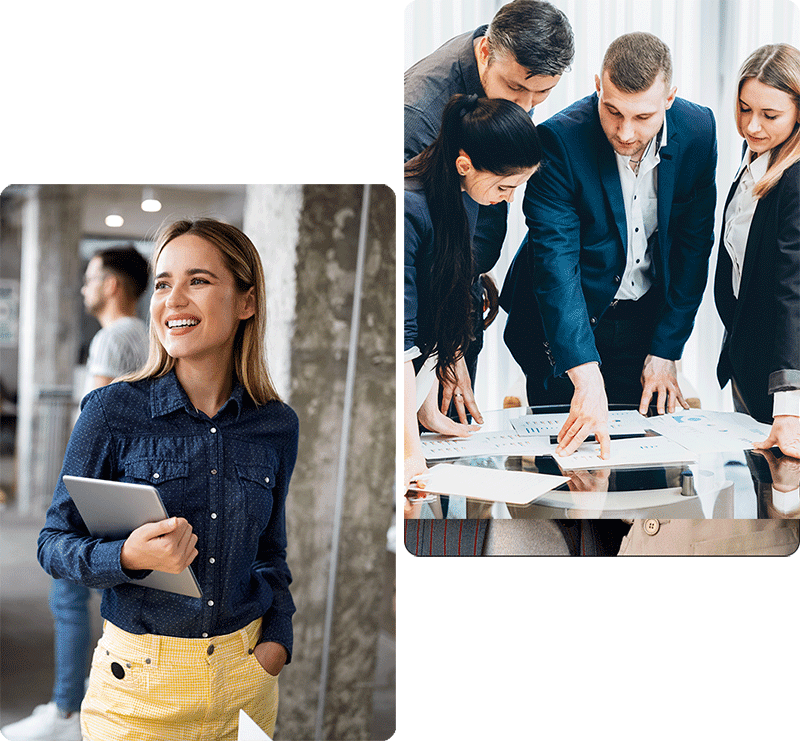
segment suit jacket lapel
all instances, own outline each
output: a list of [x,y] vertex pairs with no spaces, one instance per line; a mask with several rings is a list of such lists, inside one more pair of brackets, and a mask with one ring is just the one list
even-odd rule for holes
[[738,298],[734,316],[734,323],[736,322],[744,304],[744,300],[753,271],[753,267],[757,258],[756,254],[760,244],[760,238],[766,227],[765,220],[770,207],[768,203],[771,193],[759,199],[748,234]]
[[717,263],[714,280],[714,297],[722,320],[726,328],[732,326],[733,318],[736,308],[737,302],[733,293],[732,280],[733,264],[725,244],[725,217],[728,206],[733,197],[741,177],[740,173],[740,177],[735,179],[730,187],[723,210],[723,216],[718,246]]
[[668,110],[666,114],[668,133],[667,142],[659,149],[659,160],[657,175],[657,202],[658,242],[661,274],[665,275],[667,270],[668,256],[666,248],[676,176],[679,150],[679,131]]
[[623,254],[623,265],[627,249],[627,223],[624,202],[617,163],[614,151],[607,139],[600,124],[596,106],[597,97],[595,94],[595,105],[596,127],[598,134],[597,146],[598,160],[598,168],[602,185],[611,208],[612,213],[620,236]]

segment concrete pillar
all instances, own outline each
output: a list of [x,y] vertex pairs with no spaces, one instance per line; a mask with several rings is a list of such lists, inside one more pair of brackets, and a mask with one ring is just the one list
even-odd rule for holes
[[19,510],[24,513],[36,513],[45,510],[51,499],[71,428],[70,407],[73,369],[77,359],[81,277],[80,272],[79,245],[81,234],[81,205],[79,189],[71,186],[30,186],[22,212],[22,254],[20,298],[19,380],[18,428],[17,433]]
[[243,231],[251,238],[259,252],[264,267],[268,319],[266,348],[270,371],[274,385],[282,398],[287,398],[290,391],[291,345],[296,299],[296,251],[299,216],[302,205],[303,189],[301,185],[253,185],[246,188]]
[[[294,244],[267,239],[252,211],[264,212],[267,207],[253,205],[248,193],[244,229],[261,249],[266,271],[282,272],[289,263],[296,265],[294,285],[282,292],[272,320],[286,331],[291,355],[289,402],[301,418],[299,453],[287,507],[288,557],[294,578],[292,590],[296,605],[294,659],[281,678],[281,698],[276,739],[314,739],[320,691],[320,680],[323,652],[328,651],[328,675],[322,737],[326,739],[369,739],[380,601],[385,573],[386,536],[394,497],[395,422],[395,205],[393,192],[385,186],[371,187],[353,409],[343,410],[363,185],[303,186]],[[343,415],[352,414],[339,559],[337,563],[330,561],[338,461]],[[337,574],[331,645],[322,645],[329,573],[334,567]],[[285,197],[287,191],[262,191],[258,198]],[[280,371],[271,358],[276,377]]]

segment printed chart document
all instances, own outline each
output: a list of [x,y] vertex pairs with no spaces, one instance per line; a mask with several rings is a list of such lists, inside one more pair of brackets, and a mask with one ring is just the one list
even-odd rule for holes
[[522,505],[531,502],[557,487],[569,481],[567,477],[529,472],[505,470],[448,464],[439,464],[429,469],[428,473],[419,476],[416,482],[412,482],[408,489],[453,496],[463,496],[468,498]]
[[[545,436],[557,435],[562,428],[568,416],[567,412],[562,413],[525,415],[511,420],[511,425],[518,434],[526,436]],[[614,435],[644,434],[650,420],[642,415],[636,410],[609,411],[608,428],[609,434]]]
[[696,453],[717,453],[752,449],[755,442],[761,442],[767,438],[771,429],[769,425],[758,422],[747,415],[734,412],[722,412],[691,409],[654,417],[647,418],[647,425],[654,431]]
[[696,462],[697,456],[672,440],[659,436],[651,437],[611,440],[611,456],[605,460],[600,457],[600,445],[596,443],[583,443],[576,452],[569,456],[563,457],[555,454],[555,446],[553,446],[553,457],[562,471],[589,469],[657,466],[675,464]]
[[468,437],[461,438],[424,434],[421,439],[422,447],[426,460],[439,460],[455,458],[501,455],[526,455],[530,456],[550,454],[551,448],[548,438],[539,439],[523,436],[513,431],[476,433]]
[[237,741],[273,741],[244,711],[240,709],[239,714],[239,721]]

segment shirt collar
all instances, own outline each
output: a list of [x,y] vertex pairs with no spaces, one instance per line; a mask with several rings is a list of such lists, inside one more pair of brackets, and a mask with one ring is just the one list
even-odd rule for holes
[[[657,165],[660,160],[660,149],[666,145],[668,136],[667,133],[667,119],[665,115],[660,131],[648,143],[642,161],[653,162]],[[631,157],[617,154],[627,168]]]
[[749,170],[754,182],[758,182],[766,173],[769,163],[769,152],[765,152],[753,160],[752,157],[754,153],[748,147],[745,151],[742,161],[733,181],[737,181],[745,170]]
[[485,35],[488,25],[482,25],[475,30],[473,34],[465,34],[466,38],[465,43],[461,50],[459,62],[464,82],[464,91],[468,93],[474,93],[485,96],[480,79],[474,47],[475,40]]
[[[179,409],[184,408],[191,416],[198,416],[198,413],[185,391],[179,382],[173,369],[163,376],[152,380],[151,388],[151,414],[153,418],[164,416]],[[225,410],[232,402],[236,405],[235,418],[238,419],[242,409],[244,388],[242,384],[237,380],[234,384],[229,400],[222,407],[219,413]]]

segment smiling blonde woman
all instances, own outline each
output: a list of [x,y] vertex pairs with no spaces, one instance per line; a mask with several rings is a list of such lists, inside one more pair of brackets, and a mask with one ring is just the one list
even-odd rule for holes
[[[86,740],[236,739],[239,709],[244,709],[267,734],[273,734],[278,700],[278,675],[291,656],[293,603],[289,590],[291,576],[286,561],[285,499],[297,452],[297,415],[279,399],[270,380],[264,357],[265,306],[263,272],[253,243],[237,228],[212,219],[172,223],[161,232],[153,257],[154,288],[150,309],[150,354],[143,371],[87,395],[67,449],[62,474],[150,484],[158,489],[170,518],[138,528],[125,539],[97,539],[88,532],[60,477],[39,541],[39,561],[50,574],[104,590],[101,611],[106,623],[92,662],[89,687],[81,709],[82,733]],[[202,600],[148,588],[137,583],[152,570],[178,573],[191,564],[203,592]]]

